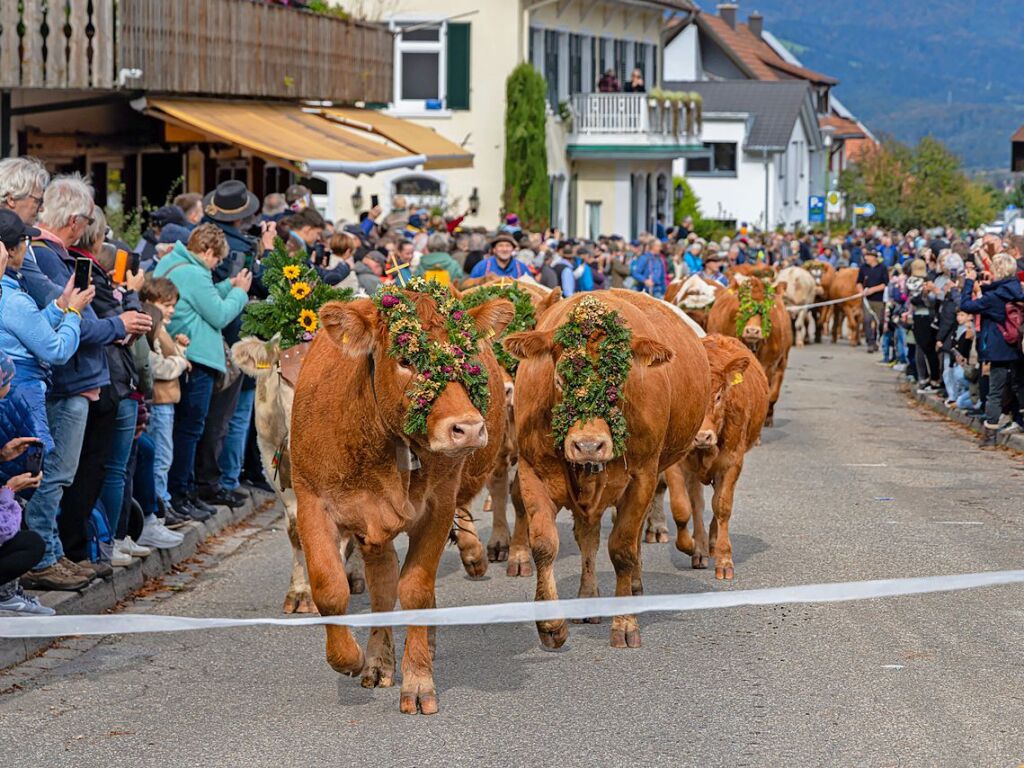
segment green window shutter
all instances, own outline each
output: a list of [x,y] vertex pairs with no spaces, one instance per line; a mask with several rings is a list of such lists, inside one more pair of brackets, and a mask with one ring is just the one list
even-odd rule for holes
[[452,110],[468,110],[470,105],[470,23],[453,23],[449,22],[447,26],[447,107]]

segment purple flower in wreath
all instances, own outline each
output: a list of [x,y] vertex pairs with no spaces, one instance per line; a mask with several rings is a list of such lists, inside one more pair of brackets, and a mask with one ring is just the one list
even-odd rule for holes
[[455,357],[460,358],[464,358],[465,354],[461,347],[452,347],[452,353]]
[[403,332],[397,336],[396,341],[398,345],[403,346],[407,345],[411,338],[411,334],[407,332]]
[[612,386],[607,389],[606,395],[609,403],[613,404],[617,402],[618,398],[618,387]]
[[428,370],[426,370],[421,373],[422,378],[426,379],[430,379],[432,373]]
[[396,306],[400,303],[400,299],[396,296],[392,294],[384,294],[381,299],[381,303],[382,307],[387,308],[392,308]]
[[421,408],[425,408],[429,405],[429,401],[424,398],[418,398],[417,401],[417,407]]
[[442,367],[442,372],[447,375],[451,375],[454,371],[454,368],[451,366],[447,366],[447,365]]
[[461,321],[464,315],[463,310],[457,310],[452,313],[452,319],[457,322]]
[[476,364],[465,364],[464,369],[467,374],[474,376],[480,374],[481,370],[480,366]]

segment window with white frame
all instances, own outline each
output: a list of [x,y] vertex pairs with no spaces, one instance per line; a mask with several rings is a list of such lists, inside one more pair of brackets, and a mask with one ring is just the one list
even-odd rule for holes
[[445,95],[445,21],[433,23],[420,20],[392,22],[392,28],[397,32],[395,36],[394,101],[399,108],[416,110],[441,109]]

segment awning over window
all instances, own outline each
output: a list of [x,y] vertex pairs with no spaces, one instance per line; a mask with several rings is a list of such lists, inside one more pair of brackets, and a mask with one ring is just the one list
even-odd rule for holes
[[354,108],[323,108],[322,114],[331,120],[355,129],[376,134],[414,154],[426,156],[425,170],[460,168],[470,168],[473,164],[473,154],[445,138],[432,129],[376,111]]
[[[233,144],[278,165],[290,166],[303,174],[341,172],[352,175],[369,174],[397,168],[416,168],[428,162],[426,154],[412,152],[400,145],[396,147],[379,140],[366,131],[358,131],[320,114],[320,110],[293,105],[237,101],[166,99],[146,99],[140,106],[146,113],[184,131],[179,141],[185,141],[189,132],[210,140]],[[371,111],[352,110],[372,115]]]

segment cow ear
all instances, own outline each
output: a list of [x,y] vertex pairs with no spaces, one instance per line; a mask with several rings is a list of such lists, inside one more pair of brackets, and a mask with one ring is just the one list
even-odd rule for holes
[[500,335],[514,318],[515,314],[515,309],[512,303],[504,299],[493,299],[469,310],[469,314],[473,317],[477,331],[481,337],[490,338],[496,335]]
[[503,345],[506,351],[519,360],[525,360],[549,355],[553,348],[553,340],[554,332],[551,330],[525,331],[512,334],[503,339]]
[[538,304],[535,311],[536,316],[538,317],[562,298],[562,292],[560,287],[554,287]]
[[241,371],[256,378],[261,378],[269,375],[278,357],[279,349],[276,344],[269,343],[255,337],[247,337],[235,343],[231,348],[232,359]]
[[453,297],[457,300],[461,300],[465,294],[463,292],[457,289],[455,285],[452,283],[447,286],[449,291]]
[[353,357],[367,355],[374,346],[378,310],[371,299],[359,299],[349,302],[328,302],[320,309],[319,316],[321,325],[327,334],[343,353]]
[[788,285],[787,281],[783,280],[777,280],[772,284],[778,294],[784,294],[787,289]]
[[740,354],[728,361],[723,371],[723,377],[729,386],[735,385],[742,382],[744,372],[749,368],[750,358],[747,354]]
[[647,367],[656,367],[672,360],[674,356],[674,351],[662,343],[652,338],[644,336],[634,336],[631,343],[634,358]]

